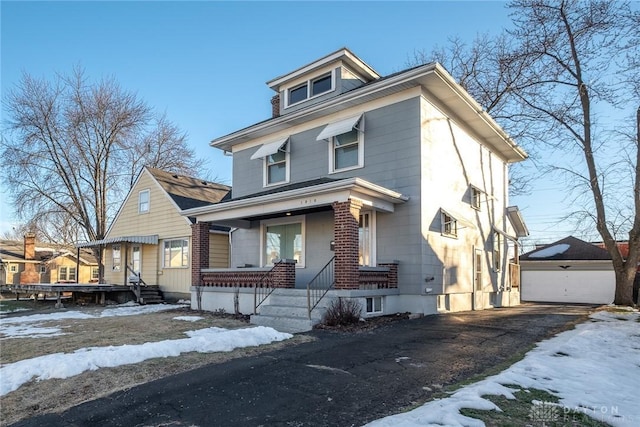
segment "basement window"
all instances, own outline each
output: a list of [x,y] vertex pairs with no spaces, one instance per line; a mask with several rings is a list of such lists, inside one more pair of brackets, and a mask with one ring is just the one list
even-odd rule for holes
[[382,313],[382,297],[378,296],[376,297],[367,297],[366,300],[366,313],[370,314],[377,313]]

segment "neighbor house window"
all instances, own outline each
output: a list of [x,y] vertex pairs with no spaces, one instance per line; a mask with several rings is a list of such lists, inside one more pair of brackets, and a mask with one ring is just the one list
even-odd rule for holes
[[92,281],[96,281],[99,280],[99,267],[92,267],[91,270],[91,279]]
[[287,167],[288,153],[282,150],[278,150],[276,153],[265,157],[266,167],[266,184],[268,185],[287,181]]
[[442,234],[449,236],[456,237],[457,235],[458,228],[456,219],[447,213],[443,211],[441,212]]
[[146,213],[149,211],[150,201],[150,191],[148,190],[144,190],[140,192],[139,193],[139,204],[138,202],[139,209],[139,213]]
[[331,137],[332,150],[331,155],[331,171],[334,172],[342,170],[354,168],[362,166],[363,155],[361,147],[362,143],[362,133],[355,129],[353,129],[348,132]]
[[58,274],[58,281],[76,281],[76,267],[71,267],[61,266],[63,267],[59,267]]
[[470,198],[471,206],[474,208],[479,210],[481,207],[481,200],[482,192],[477,188],[471,185],[470,190]]
[[298,266],[304,266],[304,241],[303,237],[304,231],[304,222],[302,217],[300,221],[283,223],[276,220],[263,223],[264,234],[263,232],[264,246],[264,264],[272,264],[276,261],[282,259],[291,259],[295,260]]
[[15,264],[11,264],[9,267],[9,271],[12,273],[16,273],[18,270],[18,266]]
[[39,266],[39,273],[41,274],[45,274],[47,270],[46,268],[46,264],[45,266],[44,264]]
[[315,78],[308,80],[303,83],[288,89],[286,99],[287,103],[287,107],[334,90],[334,80],[333,71]]
[[380,313],[383,311],[382,306],[382,297],[378,296],[379,297],[367,297],[366,300],[366,313]]
[[189,267],[189,243],[187,239],[177,239],[175,240],[168,240],[164,242],[164,267],[168,268]]
[[115,271],[120,271],[121,269],[121,246],[119,245],[114,245],[112,248],[112,270]]

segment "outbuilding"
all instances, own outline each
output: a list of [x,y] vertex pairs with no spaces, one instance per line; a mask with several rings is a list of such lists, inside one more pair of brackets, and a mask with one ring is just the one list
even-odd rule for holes
[[570,236],[553,243],[541,247],[520,256],[521,272],[521,301],[540,302],[605,304],[613,303],[615,291],[615,276],[610,255],[605,249]]

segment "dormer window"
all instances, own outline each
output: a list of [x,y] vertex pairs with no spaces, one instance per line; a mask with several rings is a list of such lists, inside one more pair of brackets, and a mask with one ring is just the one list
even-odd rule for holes
[[286,107],[288,107],[298,103],[315,97],[331,91],[335,89],[334,77],[334,73],[333,71],[309,80],[301,84],[288,89],[286,99],[287,103]]

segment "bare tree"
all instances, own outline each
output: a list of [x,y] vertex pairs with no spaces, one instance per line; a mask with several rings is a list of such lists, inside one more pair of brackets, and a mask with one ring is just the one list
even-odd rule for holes
[[[639,15],[625,1],[534,0],[516,0],[509,5],[513,10],[515,29],[509,32],[519,45],[507,62],[522,71],[509,94],[519,103],[522,113],[517,119],[539,135],[548,148],[562,154],[553,161],[555,170],[561,172],[577,191],[576,201],[584,204],[583,217],[592,219],[612,259],[616,280],[615,304],[632,305],[632,289],[640,254],[640,154],[637,149],[640,130],[626,137],[621,132],[630,122],[640,126],[640,117],[637,112],[638,96]],[[629,252],[625,260],[616,242],[628,232]]]
[[[124,90],[113,78],[106,78],[94,83],[88,81],[82,69],[75,69],[70,75],[57,75],[51,80],[35,78],[25,73],[20,81],[2,100],[8,115],[6,132],[2,139],[2,180],[10,192],[17,214],[28,222],[39,224],[43,234],[63,224],[66,232],[54,236],[59,240],[74,239],[99,240],[104,238],[109,220],[130,188],[132,176],[136,175],[144,162],[153,158],[149,153],[156,153],[156,165],[170,165],[175,172],[190,171],[198,165],[193,152],[185,148],[185,135],[163,117],[154,123],[152,110],[132,92]],[[80,235],[65,235],[74,226]],[[94,252],[98,260],[102,259],[99,246]]]

